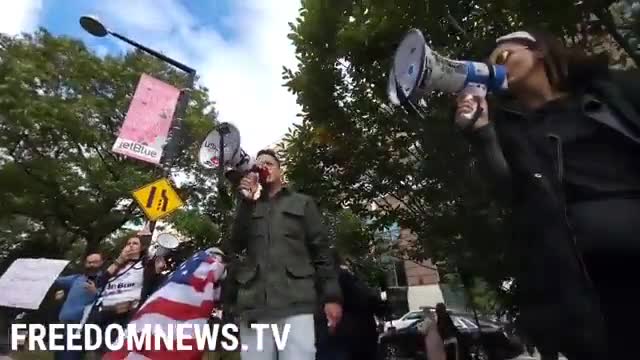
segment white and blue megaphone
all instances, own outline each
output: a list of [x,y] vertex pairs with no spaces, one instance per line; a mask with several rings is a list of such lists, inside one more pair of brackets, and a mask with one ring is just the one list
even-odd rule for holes
[[[199,154],[199,161],[202,166],[208,169],[216,169],[220,166],[223,166],[225,173],[229,171],[246,171],[252,166],[252,159],[240,146],[240,135],[239,131],[234,125],[225,122],[217,125],[215,129],[211,131],[202,143]],[[221,145],[224,151],[220,151]]]
[[[211,131],[202,143],[199,154],[199,161],[202,166],[208,169],[222,169],[225,177],[233,184],[237,184],[243,176],[252,171],[257,171],[255,164],[255,160],[240,147],[240,135],[239,131],[234,125],[225,122],[217,125],[215,129]],[[255,196],[259,196],[261,192],[257,191]],[[221,147],[225,150],[220,151]]]
[[448,93],[459,93],[464,92],[470,95],[483,97],[489,92],[500,92],[508,89],[506,67],[499,65],[492,65],[481,62],[452,60],[439,55],[428,46],[422,32],[416,29],[411,29],[396,49],[388,81],[388,96],[392,103],[417,110],[417,105],[421,99],[434,91],[440,91]]

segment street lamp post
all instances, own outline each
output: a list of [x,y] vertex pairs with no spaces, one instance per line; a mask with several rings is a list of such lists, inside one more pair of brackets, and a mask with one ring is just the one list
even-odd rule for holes
[[97,37],[104,37],[108,35],[111,35],[145,52],[187,73],[191,74],[195,74],[196,70],[190,67],[149,48],[126,37],[110,30],[95,17],[91,16],[82,16],[80,19],[80,24],[86,32]]
[[[81,26],[85,31],[97,37],[103,37],[111,35],[158,59],[175,67],[187,73],[187,87],[181,93],[176,112],[175,120],[172,124],[170,134],[170,138],[166,145],[164,157],[163,161],[165,173],[168,173],[176,155],[178,144],[182,135],[182,122],[185,115],[189,100],[190,92],[193,88],[195,82],[196,70],[158,52],[128,38],[109,29],[97,18],[93,16],[82,16],[79,20]],[[148,224],[148,229],[152,235],[154,231],[156,222],[151,220]]]

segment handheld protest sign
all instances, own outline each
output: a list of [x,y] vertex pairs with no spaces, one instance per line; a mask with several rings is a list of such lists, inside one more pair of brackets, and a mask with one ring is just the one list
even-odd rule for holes
[[46,295],[64,268],[68,265],[69,261],[65,260],[41,258],[19,258],[14,261],[4,273],[0,277],[0,306],[4,307],[31,310],[38,310]]

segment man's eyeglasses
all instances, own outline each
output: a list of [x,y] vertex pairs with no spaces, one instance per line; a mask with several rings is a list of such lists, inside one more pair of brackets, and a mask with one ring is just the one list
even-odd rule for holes
[[258,166],[272,168],[277,166],[277,163],[267,160],[263,160],[265,161],[258,161],[257,164]]

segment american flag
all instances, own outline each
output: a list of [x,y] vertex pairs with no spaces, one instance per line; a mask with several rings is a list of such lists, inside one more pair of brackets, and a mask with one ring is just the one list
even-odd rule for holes
[[[201,251],[186,261],[170,275],[166,282],[155,292],[149,297],[132,318],[129,324],[135,324],[138,331],[142,331],[143,327],[147,324],[151,326],[151,348],[155,345],[154,328],[157,324],[165,333],[170,326],[173,330],[173,334],[177,334],[177,324],[183,324],[196,325],[201,327],[207,324],[210,315],[216,306],[220,298],[220,283],[225,267],[221,257],[209,251]],[[135,351],[128,351],[128,344],[126,340],[121,350],[107,353],[103,356],[103,360],[120,360],[124,359],[133,360],[198,360],[202,358],[204,350],[198,350],[195,339],[186,339],[182,344],[191,346],[193,350],[184,350],[178,351],[175,344],[172,350],[165,348],[163,340],[158,343],[164,348],[149,350],[145,350],[145,346],[139,347],[134,346]]]

